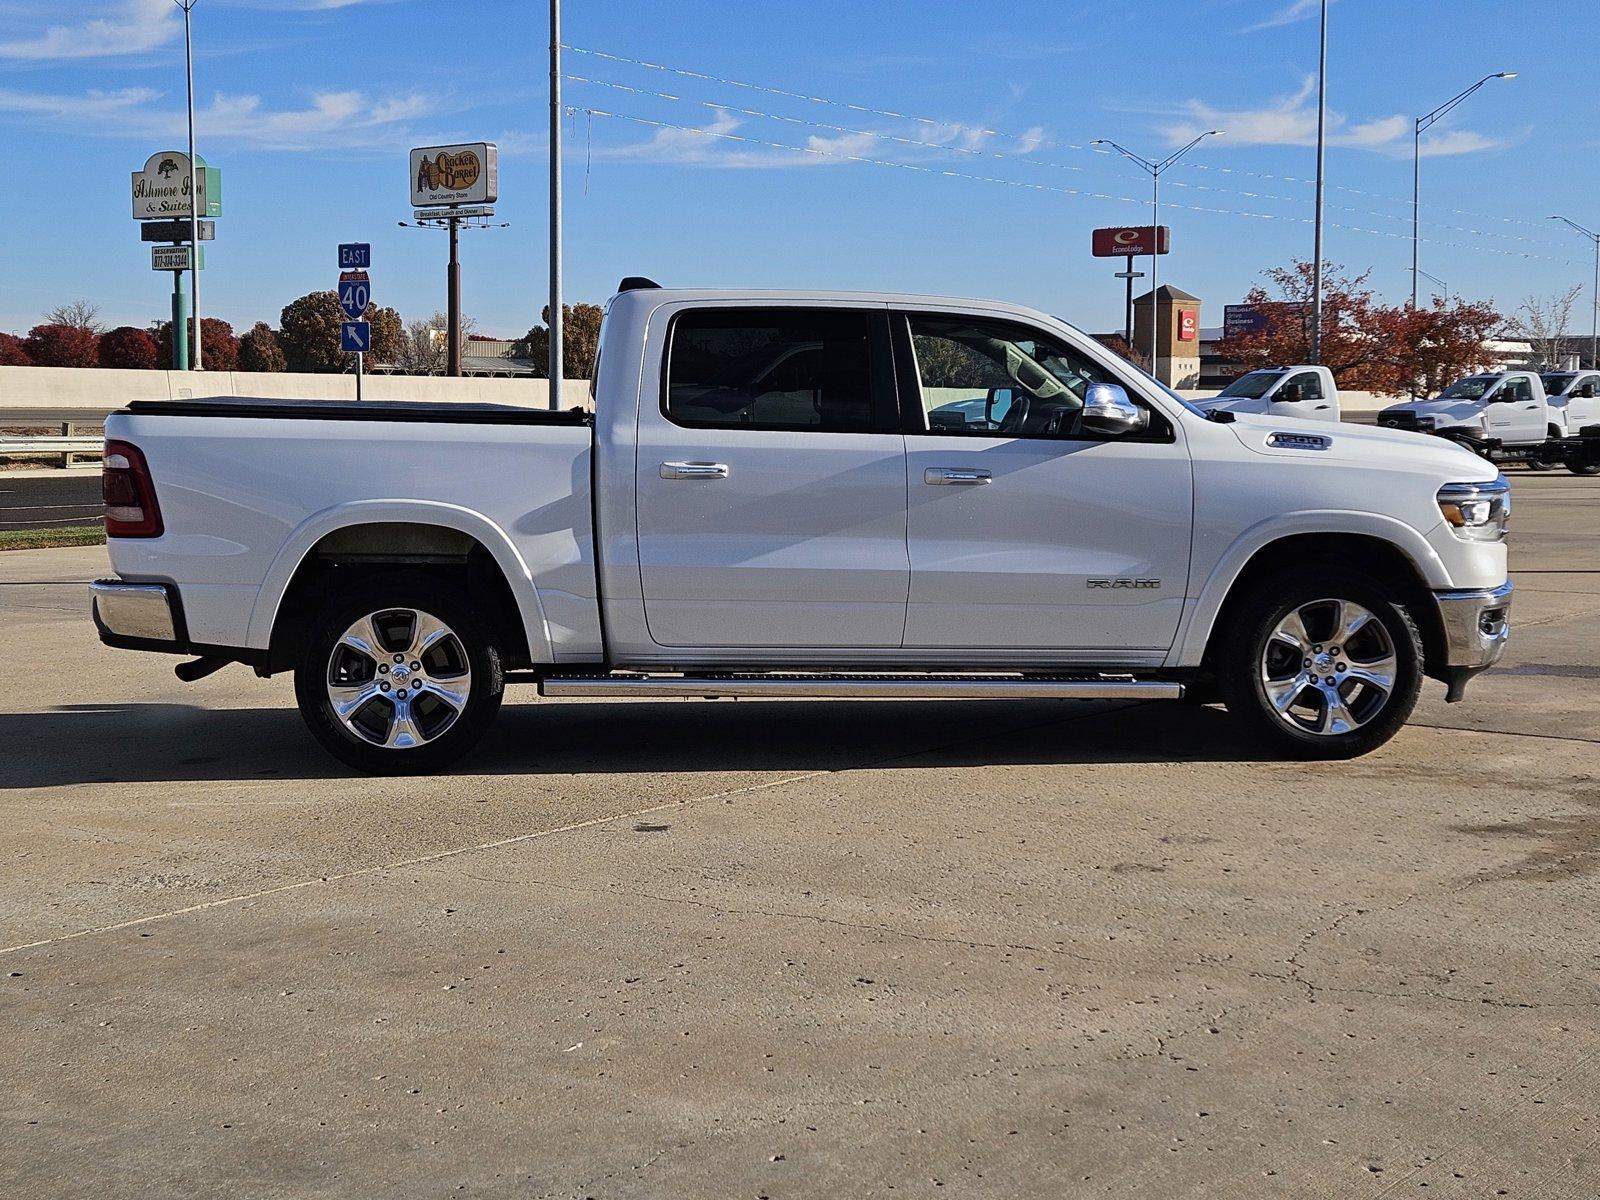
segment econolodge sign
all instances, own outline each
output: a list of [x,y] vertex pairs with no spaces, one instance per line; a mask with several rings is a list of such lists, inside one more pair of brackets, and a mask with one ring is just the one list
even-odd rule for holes
[[493,142],[414,148],[410,155],[411,201],[414,208],[464,204],[491,205],[498,199],[498,177],[497,146]]
[[[191,217],[191,193],[189,161],[184,152],[166,151],[151,155],[142,170],[131,173],[132,218],[142,221]],[[205,160],[197,156],[199,170],[196,176],[200,194],[200,217],[217,217],[221,211],[221,188],[220,169],[206,165]]]
[[1092,252],[1095,257],[1139,256],[1168,253],[1170,245],[1170,226],[1104,227],[1092,231]]

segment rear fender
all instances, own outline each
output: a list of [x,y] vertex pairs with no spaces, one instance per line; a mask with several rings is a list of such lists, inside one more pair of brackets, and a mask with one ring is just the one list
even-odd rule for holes
[[411,500],[370,500],[338,505],[313,514],[294,530],[276,556],[261,586],[250,619],[247,645],[253,649],[268,649],[281,603],[293,578],[312,549],[326,536],[344,528],[381,523],[404,523],[445,527],[472,537],[487,550],[499,566],[516,601],[533,663],[554,661],[552,638],[533,576],[523,556],[499,526],[475,511],[440,502]]

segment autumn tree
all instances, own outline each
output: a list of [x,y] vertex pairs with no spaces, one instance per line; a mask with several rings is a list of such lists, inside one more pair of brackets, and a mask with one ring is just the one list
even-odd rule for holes
[[23,343],[23,350],[34,365],[58,367],[93,367],[98,365],[98,336],[91,330],[82,327],[57,324],[44,324],[32,328]]
[[[599,346],[599,332],[604,310],[598,305],[582,303],[574,305],[564,305],[562,364],[564,378],[587,379],[592,377]],[[547,378],[549,373],[549,307],[545,306],[541,313],[542,324],[534,326],[517,344],[517,355],[533,362],[536,377]]]
[[[1331,370],[1340,388],[1394,394],[1431,385],[1434,379],[1458,377],[1493,361],[1485,345],[1501,321],[1490,305],[1436,297],[1429,307],[1388,307],[1378,302],[1367,282],[1370,271],[1352,277],[1335,264],[1323,265],[1320,362]],[[1248,369],[1312,362],[1313,349],[1313,264],[1297,261],[1290,266],[1266,271],[1268,286],[1258,285],[1247,294],[1246,302],[1257,307],[1263,318],[1258,328],[1226,337],[1217,344],[1215,353]]]
[[[279,338],[290,371],[341,372],[353,368],[353,360],[340,349],[340,325],[346,319],[334,291],[320,291],[307,294],[282,309]],[[372,344],[369,354],[376,362],[393,362],[401,355],[403,324],[397,310],[369,305],[363,317],[371,324]]]
[[23,339],[8,333],[0,333],[0,366],[23,366],[32,365],[32,360],[25,351]]
[[240,337],[238,352],[238,370],[256,372],[284,372],[287,368],[286,359],[276,333],[264,322],[257,322],[252,328]]
[[[237,369],[238,341],[229,322],[217,318],[203,317],[201,321],[202,341],[202,367],[209,371],[226,371]],[[171,321],[163,321],[154,326],[152,333],[157,345],[157,357],[156,364],[159,369],[172,369]],[[193,320],[192,316],[188,322],[192,350]]]
[[158,346],[149,331],[131,326],[123,326],[111,330],[100,337],[98,349],[99,366],[110,368],[135,369],[147,370],[156,368],[158,356]]

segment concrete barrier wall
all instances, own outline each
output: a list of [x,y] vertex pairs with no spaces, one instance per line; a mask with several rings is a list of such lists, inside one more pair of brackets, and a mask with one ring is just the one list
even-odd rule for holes
[[[82,411],[86,420],[115,410],[136,399],[186,399],[220,395],[350,401],[355,399],[354,375],[297,373],[211,372],[0,366],[0,415],[8,409]],[[550,388],[546,380],[462,378],[427,376],[367,375],[363,382],[363,399],[508,404],[545,409]],[[588,380],[564,380],[562,408],[590,405]]]

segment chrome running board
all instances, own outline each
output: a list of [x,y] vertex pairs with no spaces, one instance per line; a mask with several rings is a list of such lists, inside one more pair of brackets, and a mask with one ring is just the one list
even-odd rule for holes
[[547,676],[539,682],[540,695],[552,698],[647,696],[660,697],[865,698],[923,699],[996,699],[1049,698],[1091,700],[1133,699],[1140,700],[1181,699],[1185,686],[1174,681],[1138,680],[1125,676],[885,675],[860,674],[806,675],[789,673],[680,675],[643,673],[594,676]]

